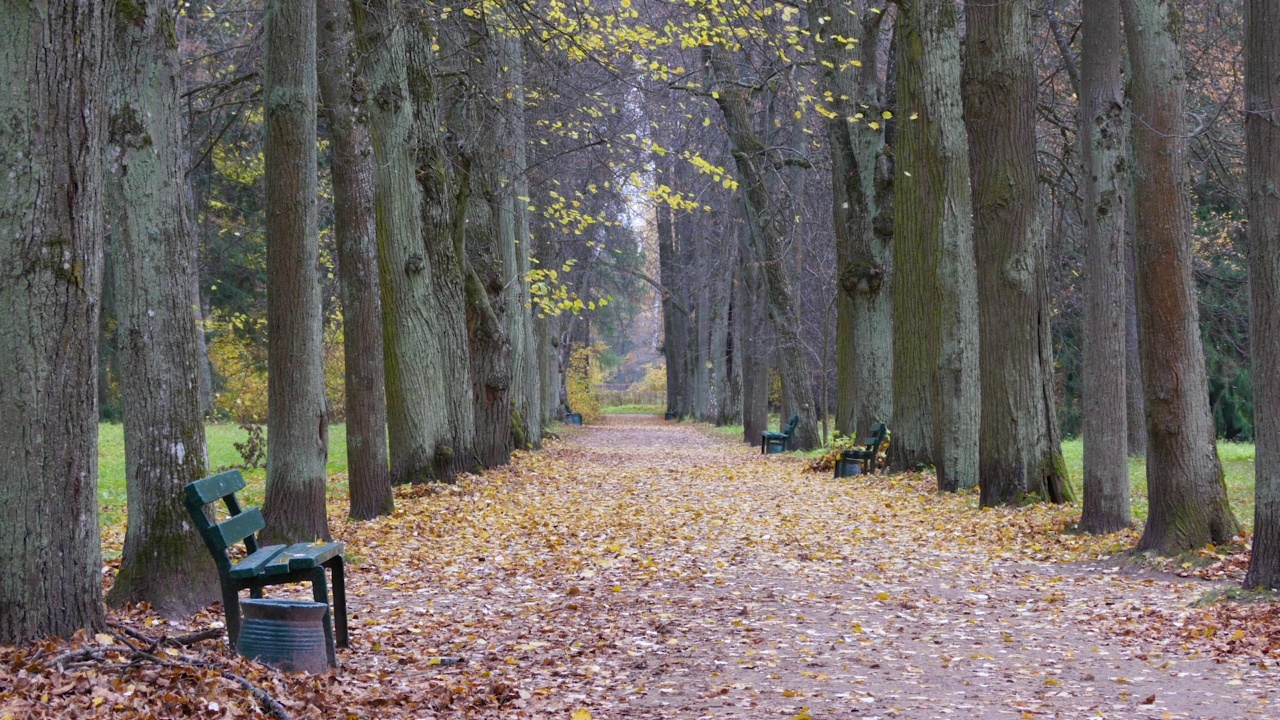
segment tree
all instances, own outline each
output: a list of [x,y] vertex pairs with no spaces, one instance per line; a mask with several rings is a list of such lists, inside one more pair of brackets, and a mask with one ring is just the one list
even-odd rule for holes
[[317,5],[319,31],[318,46],[319,84],[329,133],[334,200],[334,229],[342,291],[346,430],[351,517],[364,520],[392,512],[393,504],[387,455],[386,434],[387,419],[380,289],[378,274],[372,147],[364,93],[356,89],[351,58],[354,50],[350,3],[345,0],[322,0]]
[[747,211],[748,246],[760,263],[765,305],[777,342],[784,407],[801,418],[792,438],[796,449],[810,449],[818,446],[819,440],[810,374],[799,332],[799,319],[791,286],[784,264],[781,246],[782,221],[778,216],[779,209],[767,183],[768,172],[772,167],[770,155],[754,130],[749,113],[750,97],[747,86],[739,79],[728,49],[715,45],[706,48],[713,96],[722,113],[733,150],[732,154],[742,184]]
[[1130,93],[1134,118],[1133,144],[1136,224],[1135,250],[1141,359],[1147,404],[1149,515],[1138,549],[1173,555],[1211,543],[1225,543],[1239,530],[1228,503],[1222,467],[1216,449],[1192,273],[1192,231],[1184,104],[1185,73],[1179,48],[1176,3],[1171,0],[1121,0],[1132,73]]
[[1083,35],[1079,129],[1084,171],[1085,276],[1086,280],[1084,358],[1083,425],[1084,467],[1082,529],[1092,533],[1112,533],[1131,524],[1126,438],[1127,426],[1127,338],[1126,205],[1128,181],[1125,135],[1127,126],[1121,77],[1121,11],[1113,0],[1085,0],[1082,7]]
[[102,265],[102,159],[106,94],[105,46],[111,15],[107,4],[82,0],[61,0],[42,3],[8,3],[0,28],[0,70],[6,84],[0,102],[0,177],[5,178],[0,200],[0,264],[6,274],[0,286],[0,416],[0,452],[5,470],[0,475],[0,642],[13,643],[103,626],[97,485],[96,345]]
[[163,3],[127,4],[118,5],[110,41],[111,61],[106,186],[113,229],[109,247],[112,258],[117,332],[120,342],[128,508],[128,523],[120,569],[107,600],[112,606],[147,600],[161,613],[180,615],[196,611],[219,597],[215,567],[188,518],[183,502],[183,486],[208,474],[205,430],[198,379],[203,358],[197,284],[196,243],[186,202],[180,107],[180,59],[173,31],[176,11]]
[[832,168],[833,225],[837,254],[837,353],[836,430],[854,436],[880,421],[891,421],[892,406],[892,235],[875,222],[883,209],[878,207],[876,181],[877,160],[883,153],[887,138],[865,122],[849,122],[857,114],[882,116],[879,80],[880,35],[883,13],[868,12],[866,3],[818,0],[810,3],[810,27],[820,29],[813,36],[814,51],[823,66],[823,79],[832,101],[827,133]]
[[323,382],[321,309],[318,273],[318,255],[316,105],[316,4],[271,0],[265,4],[265,72],[264,85],[266,132],[264,148],[267,224],[268,415],[267,481],[263,512],[267,522],[266,536],[277,540],[300,541],[330,538],[325,508],[328,425]]
[[968,149],[961,109],[959,40],[955,5],[947,0],[901,0],[897,23],[898,108],[909,117],[899,122],[894,197],[894,346],[893,351],[894,441],[890,448],[895,466],[908,467],[931,462],[937,466],[939,490],[952,491],[977,485],[980,400],[978,369],[978,304],[972,228]]
[[963,76],[965,117],[970,143],[979,306],[981,409],[979,464],[982,506],[1022,503],[1032,498],[1062,503],[1070,496],[1057,430],[1044,242],[1037,183],[1036,96],[1037,79],[1029,2],[965,4],[968,38]]
[[1245,65],[1246,115],[1250,276],[1251,342],[1255,412],[1254,427],[1256,448],[1255,475],[1255,517],[1252,555],[1244,586],[1280,588],[1280,400],[1280,42],[1280,4],[1273,0],[1246,0]]

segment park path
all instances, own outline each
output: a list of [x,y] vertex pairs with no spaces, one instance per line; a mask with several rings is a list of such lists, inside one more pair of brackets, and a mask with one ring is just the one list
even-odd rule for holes
[[[401,497],[395,518],[343,528],[357,557],[352,605],[354,646],[334,684],[355,706],[381,709],[366,717],[725,718],[1280,718],[1276,669],[1241,656],[1214,657],[1178,631],[1191,603],[1211,587],[1205,583],[1128,570],[1107,559],[1056,564],[1052,557],[1089,557],[1098,542],[1056,532],[1068,512],[1051,509],[979,511],[974,497],[937,497],[925,477],[877,477],[836,481],[792,456],[769,456],[691,426],[637,416],[606,416],[599,424],[573,430],[542,452],[522,454],[511,467],[448,489]],[[431,664],[434,656],[462,656],[466,662],[449,668]]]

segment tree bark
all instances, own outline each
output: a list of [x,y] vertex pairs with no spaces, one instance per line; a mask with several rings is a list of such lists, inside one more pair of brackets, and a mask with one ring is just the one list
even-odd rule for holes
[[82,0],[55,0],[41,3],[8,3],[0,31],[0,72],[6,87],[0,94],[0,177],[5,179],[0,198],[0,418],[0,453],[5,469],[0,475],[0,643],[16,643],[103,626],[97,487],[97,339],[102,266],[102,153],[106,112],[104,50],[111,17],[110,5]]
[[505,81],[509,100],[504,109],[504,134],[509,144],[509,156],[504,154],[503,178],[504,190],[500,219],[503,236],[503,269],[506,286],[504,318],[511,347],[512,443],[516,449],[539,448],[543,432],[540,382],[529,280],[531,247],[532,241],[527,200],[529,193],[524,80],[525,66],[523,40],[517,35],[504,40]]
[[118,6],[110,39],[111,60],[106,189],[112,224],[109,248],[116,270],[113,274],[118,338],[122,338],[122,390],[128,510],[128,523],[119,573],[106,601],[114,607],[147,600],[157,612],[171,616],[188,615],[219,597],[216,568],[191,524],[183,502],[183,487],[207,474],[207,456],[198,367],[203,362],[197,279],[197,247],[186,202],[183,142],[179,101],[181,80],[174,8],[161,3]]
[[777,216],[777,204],[767,184],[766,171],[769,156],[751,124],[748,92],[739,81],[731,57],[726,50],[713,46],[707,49],[716,101],[722,113],[733,149],[732,153],[741,182],[747,210],[748,242],[761,266],[765,305],[777,340],[784,407],[799,415],[799,423],[792,435],[793,449],[806,450],[819,446],[820,440],[807,357],[799,335],[799,319],[782,252],[782,222]]
[[1126,255],[1125,211],[1129,185],[1125,136],[1127,129],[1121,75],[1121,12],[1114,0],[1084,0],[1082,11],[1080,138],[1084,170],[1085,277],[1086,289],[1084,324],[1082,422],[1084,453],[1083,507],[1080,528],[1091,533],[1113,533],[1131,525],[1127,451],[1127,315],[1128,285]]
[[821,28],[813,36],[815,54],[823,68],[822,75],[831,99],[827,127],[832,168],[833,216],[837,261],[836,377],[835,430],[854,437],[877,422],[892,420],[892,236],[876,232],[874,222],[879,210],[876,193],[876,164],[885,147],[885,136],[867,123],[883,123],[879,81],[879,37],[882,14],[866,12],[866,2],[820,0],[809,4],[810,28]]
[[335,219],[334,223],[343,310],[344,376],[350,517],[365,520],[392,512],[394,508],[386,444],[387,418],[383,349],[382,314],[378,277],[373,156],[363,79],[357,83],[353,75],[354,44],[350,3],[346,0],[320,0],[317,6],[319,28],[318,47],[319,84],[329,134]]
[[1280,587],[1280,390],[1280,42],[1280,4],[1274,0],[1247,0],[1245,14],[1245,94],[1248,189],[1252,371],[1255,409],[1254,430],[1256,449],[1255,472],[1255,512],[1253,546],[1249,570],[1244,583],[1246,587]]
[[267,522],[266,537],[275,541],[330,540],[325,501],[328,428],[322,366],[322,327],[318,264],[316,121],[316,4],[271,0],[265,4],[264,149],[267,224],[268,330],[268,420],[267,483],[263,512]]
[[397,4],[388,0],[361,0],[353,5],[358,41],[365,60],[360,73],[368,87],[375,166],[375,193],[379,278],[381,284],[391,477],[393,483],[425,482],[437,476],[436,456],[446,454],[440,446],[447,417],[436,390],[444,385],[432,329],[435,300],[423,242],[422,189],[416,180],[414,136],[417,123],[408,87],[406,37],[407,32]]
[[1122,0],[1127,46],[1134,74],[1130,85],[1134,128],[1137,293],[1149,444],[1147,460],[1149,515],[1138,549],[1172,556],[1211,543],[1226,543],[1239,529],[1227,500],[1224,478],[1215,443],[1192,271],[1190,187],[1184,119],[1185,78],[1178,41],[1176,2],[1169,0]]
[[1044,237],[1037,189],[1035,100],[1038,80],[1028,2],[970,3],[965,5],[968,32],[963,76],[965,120],[970,141],[979,303],[981,414],[979,465],[982,506],[1021,504],[1031,499],[1063,502],[1070,498],[1056,424]]
[[980,418],[980,383],[978,373],[978,308],[972,225],[968,151],[961,109],[959,45],[955,5],[947,0],[902,0],[897,20],[898,106],[916,117],[899,122],[894,203],[894,358],[893,381],[895,433],[891,447],[893,465],[911,467],[932,462],[937,466],[939,489],[952,492],[978,483],[978,449]]
[[738,305],[741,317],[739,335],[742,339],[740,356],[742,365],[742,417],[745,443],[756,445],[760,444],[762,433],[768,429],[769,342],[763,331],[766,320],[763,308],[760,269],[748,239],[749,229],[739,233],[739,265],[741,276],[737,289]]

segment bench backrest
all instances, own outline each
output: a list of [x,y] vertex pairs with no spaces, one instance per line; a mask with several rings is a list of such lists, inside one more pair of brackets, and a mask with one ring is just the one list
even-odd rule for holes
[[880,447],[886,438],[887,432],[887,425],[881,421],[874,426],[872,435],[868,440],[864,449],[871,454],[873,468],[878,459]]
[[[196,527],[219,567],[225,570],[231,563],[226,549],[243,540],[249,554],[258,551],[255,533],[265,528],[265,520],[257,508],[242,510],[235,496],[246,484],[239,470],[229,470],[185,485],[184,503]],[[224,502],[230,517],[219,523],[212,522],[205,511],[205,506],[220,500]]]
[[793,414],[786,428],[782,433],[789,436],[793,434],[798,424],[799,420],[798,414]]

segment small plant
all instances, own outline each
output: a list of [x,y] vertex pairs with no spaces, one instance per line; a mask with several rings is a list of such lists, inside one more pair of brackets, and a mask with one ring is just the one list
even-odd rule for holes
[[840,457],[842,451],[859,447],[855,436],[846,435],[838,431],[835,431],[828,446],[824,450],[822,454],[813,459],[807,466],[807,470],[811,472],[832,472]]
[[238,426],[247,433],[246,439],[242,442],[233,443],[233,446],[242,458],[241,469],[248,470],[265,468],[266,460],[266,439],[261,425],[242,423]]

